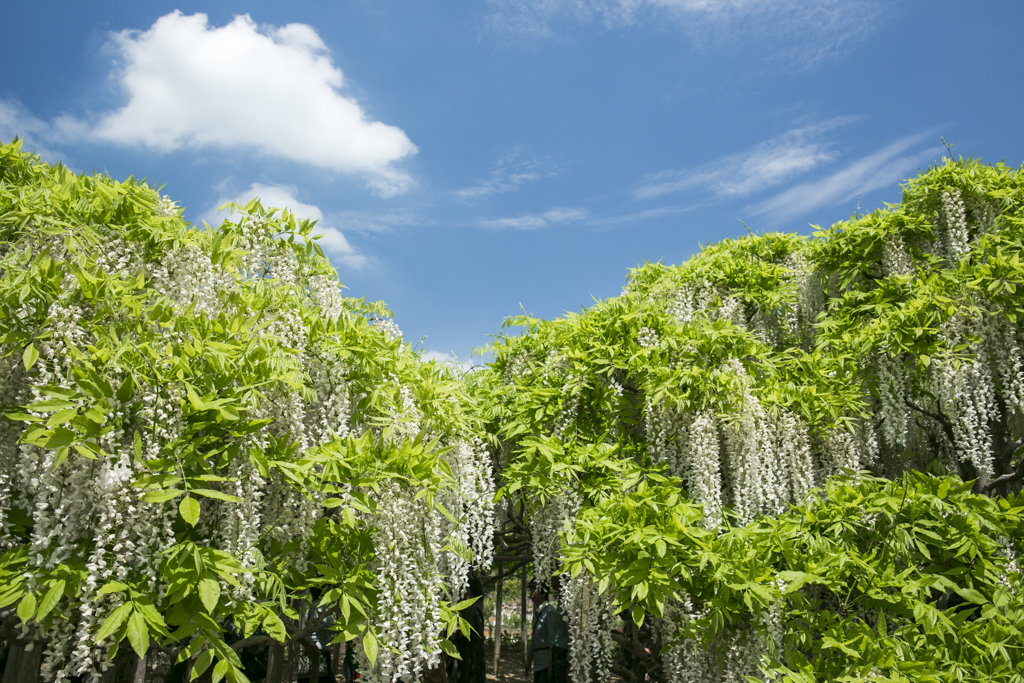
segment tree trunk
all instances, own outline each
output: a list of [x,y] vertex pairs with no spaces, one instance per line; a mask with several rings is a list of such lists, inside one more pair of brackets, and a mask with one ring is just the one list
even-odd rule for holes
[[[494,648],[494,669],[495,675],[497,678],[501,646],[502,622],[503,581],[503,578],[499,578],[497,584],[496,590],[495,607]],[[501,575],[503,562],[499,560],[497,568],[497,572],[499,576]]]
[[132,679],[132,683],[145,683],[146,676],[147,658],[145,657],[136,657],[134,671]]

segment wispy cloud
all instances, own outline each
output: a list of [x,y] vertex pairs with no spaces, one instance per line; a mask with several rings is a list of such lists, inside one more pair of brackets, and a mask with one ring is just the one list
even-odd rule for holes
[[423,216],[412,210],[405,208],[397,208],[392,210],[380,211],[351,211],[329,212],[326,219],[332,224],[347,232],[374,233],[389,233],[398,228],[433,224],[434,220]]
[[860,194],[893,186],[924,163],[937,159],[943,151],[940,146],[915,151],[926,139],[933,138],[935,133],[929,132],[902,138],[875,152],[850,163],[841,170],[819,180],[799,184],[753,207],[753,215],[765,217],[769,227],[806,214],[821,207],[834,206],[851,200]]
[[613,226],[627,224],[632,224],[669,215],[675,215],[684,213],[690,211],[695,207],[667,206],[654,209],[650,209],[617,216],[599,217],[593,217],[586,221],[586,225],[595,226]]
[[547,159],[522,159],[520,153],[513,153],[497,163],[486,178],[479,179],[473,184],[454,192],[455,196],[464,199],[479,199],[516,190],[524,184],[537,181],[544,178],[558,175],[560,169],[551,166]]
[[218,211],[218,207],[231,202],[242,205],[257,197],[265,208],[287,208],[299,219],[312,219],[318,221],[313,230],[313,235],[323,235],[318,241],[327,255],[336,266],[338,262],[355,269],[360,269],[368,265],[369,259],[355,250],[341,231],[323,222],[323,214],[319,206],[303,203],[296,198],[297,188],[287,185],[266,185],[255,183],[247,190],[232,197],[223,197],[201,216],[201,220],[214,225],[233,215],[229,210]]
[[744,196],[775,186],[836,159],[838,155],[826,135],[838,128],[857,120],[857,117],[843,117],[794,128],[738,154],[723,157],[709,164],[697,168],[667,170],[649,175],[642,179],[633,192],[636,199],[648,199],[685,190],[709,191],[719,197]]
[[640,24],[672,27],[698,47],[742,41],[746,47],[764,44],[770,54],[807,66],[843,53],[847,48],[873,31],[886,4],[875,0],[488,0],[492,10],[487,19],[487,27],[492,32],[510,39],[526,37],[548,38],[556,35],[568,24],[599,22],[609,29]]
[[555,208],[540,214],[524,214],[520,216],[479,221],[478,225],[483,228],[494,229],[532,230],[545,228],[558,224],[577,222],[584,220],[588,215],[588,210],[580,208]]

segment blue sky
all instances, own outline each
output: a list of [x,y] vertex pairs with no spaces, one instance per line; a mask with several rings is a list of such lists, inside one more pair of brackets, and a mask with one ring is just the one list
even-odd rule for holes
[[550,318],[620,292],[628,269],[646,260],[679,263],[704,244],[751,230],[800,230],[837,221],[900,199],[899,182],[942,157],[941,135],[958,153],[1019,166],[1023,160],[1024,3],[888,0],[458,0],[441,3],[383,0],[319,2],[35,2],[1,4],[0,141],[18,134],[49,161],[61,160],[77,170],[147,178],[184,207],[188,221],[214,221],[218,204],[259,194],[268,204],[319,217],[325,245],[349,294],[387,302],[408,341],[439,356],[452,353],[464,359],[519,310]]

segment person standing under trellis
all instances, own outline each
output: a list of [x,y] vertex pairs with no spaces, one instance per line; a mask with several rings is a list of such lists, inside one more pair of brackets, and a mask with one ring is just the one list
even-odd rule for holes
[[534,580],[530,582],[531,597],[534,607],[532,634],[527,655],[534,674],[534,683],[568,683],[568,661],[569,633],[568,626],[559,607],[549,601],[549,590]]

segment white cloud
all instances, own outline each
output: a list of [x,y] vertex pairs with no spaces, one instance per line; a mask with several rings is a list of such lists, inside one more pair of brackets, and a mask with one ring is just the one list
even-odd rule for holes
[[937,159],[943,152],[942,147],[934,147],[921,151],[907,152],[935,134],[924,133],[905,137],[873,153],[851,163],[841,170],[822,179],[797,185],[754,207],[753,214],[766,217],[770,226],[801,216],[821,207],[832,206],[849,201],[860,194],[893,186],[906,177],[922,164]]
[[550,167],[545,159],[531,159],[521,160],[517,152],[505,158],[500,160],[491,171],[487,178],[479,179],[472,185],[453,192],[458,197],[464,199],[478,199],[493,195],[514,191],[524,184],[557,175],[560,171],[555,168]]
[[841,117],[820,123],[797,127],[759,144],[744,152],[724,157],[703,167],[663,171],[644,177],[633,192],[637,199],[647,199],[684,190],[709,190],[719,197],[748,195],[781,183],[835,159],[838,155],[824,136],[839,127],[855,121],[856,117]]
[[531,230],[545,228],[555,224],[581,221],[587,217],[588,213],[586,209],[555,208],[541,214],[525,214],[517,217],[513,217],[480,221],[478,225],[485,228],[499,229]]
[[635,25],[669,25],[679,31],[691,42],[700,47],[716,44],[743,44],[746,51],[760,43],[768,46],[770,54],[807,66],[839,54],[874,29],[885,4],[877,0],[489,0],[492,10],[487,21],[489,30],[506,37],[553,37],[565,24],[599,22],[609,29]]
[[266,185],[254,183],[249,189],[232,197],[224,197],[219,200],[216,206],[211,208],[201,216],[201,220],[214,225],[231,216],[232,212],[226,210],[218,211],[218,207],[230,202],[242,205],[257,197],[265,208],[287,208],[299,219],[312,219],[319,222],[313,229],[313,235],[323,235],[318,241],[333,263],[342,263],[357,270],[367,265],[368,259],[354,249],[340,230],[323,224],[323,214],[318,206],[304,203],[296,199],[296,187],[281,185]]
[[370,119],[355,99],[340,93],[345,80],[313,27],[291,23],[283,27],[257,26],[246,14],[221,27],[209,27],[206,14],[187,16],[178,11],[161,17],[145,32],[126,30],[114,35],[112,42],[122,63],[114,77],[129,99],[123,107],[103,115],[90,131],[94,138],[126,145],[139,145],[166,151],[189,147],[254,150],[263,154],[336,171],[361,175],[381,195],[390,196],[407,190],[413,179],[393,163],[417,151],[402,129]]

